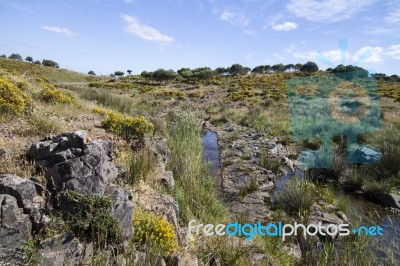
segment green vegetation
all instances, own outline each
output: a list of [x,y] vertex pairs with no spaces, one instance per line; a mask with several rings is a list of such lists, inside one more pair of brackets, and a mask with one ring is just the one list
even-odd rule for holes
[[138,151],[131,153],[127,159],[127,171],[129,175],[129,183],[131,186],[138,184],[142,179],[145,183],[152,172],[157,162],[157,159],[154,154],[148,147],[144,147]]
[[202,120],[196,113],[188,111],[184,111],[171,125],[169,129],[168,144],[171,150],[171,157],[169,165],[173,172],[176,183],[174,195],[180,206],[180,222],[185,225],[192,219],[196,219],[206,223],[217,223],[226,219],[227,211],[218,199],[214,187],[214,182],[210,175],[210,167],[203,162],[202,153],[202,129],[201,124]]

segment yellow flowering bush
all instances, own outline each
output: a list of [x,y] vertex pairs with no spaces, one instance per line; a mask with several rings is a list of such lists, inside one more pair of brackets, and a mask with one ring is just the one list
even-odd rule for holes
[[133,241],[136,243],[150,245],[160,251],[164,255],[172,254],[176,249],[178,245],[177,238],[173,225],[164,218],[156,215],[150,212],[146,212],[141,210],[136,210],[133,219],[134,232],[133,237]]
[[133,139],[143,137],[144,134],[152,132],[154,129],[154,125],[146,120],[146,118],[142,116],[129,117],[117,112],[110,110],[98,107],[94,107],[92,110],[93,113],[97,113],[106,116],[102,123],[103,127],[112,131],[125,138],[129,139]]
[[11,82],[6,79],[0,79],[0,114],[22,114],[31,101],[29,97],[22,91]]
[[46,102],[57,103],[74,103],[76,102],[74,98],[70,95],[66,94],[52,86],[47,84],[43,84],[42,87],[42,91],[40,95],[41,99]]

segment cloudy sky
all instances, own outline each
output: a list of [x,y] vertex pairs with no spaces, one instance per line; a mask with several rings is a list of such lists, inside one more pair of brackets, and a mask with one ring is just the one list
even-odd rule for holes
[[0,54],[20,53],[24,57],[31,56],[36,60],[45,58],[57,61],[61,67],[83,72],[93,70],[98,74],[109,74],[117,70],[125,71],[129,69],[136,73],[164,68],[177,70],[182,67],[197,67],[208,66],[214,68],[238,63],[252,68],[258,65],[282,63],[304,63],[308,61],[314,61],[323,69],[342,63],[342,57],[346,64],[356,64],[365,68],[388,74],[400,74],[400,1],[356,0],[186,0],[50,0],[0,0]]

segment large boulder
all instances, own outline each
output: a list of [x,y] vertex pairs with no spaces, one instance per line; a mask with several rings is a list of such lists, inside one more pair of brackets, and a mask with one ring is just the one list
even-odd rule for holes
[[30,180],[13,175],[0,175],[0,194],[5,194],[13,196],[17,201],[19,208],[23,209],[24,213],[29,214],[29,215],[36,231],[43,226],[48,223],[49,219],[45,214],[46,200],[44,196],[44,187],[38,183]]
[[18,206],[18,202],[16,198],[12,196],[8,195],[1,194],[0,199],[0,262],[11,265],[11,263],[15,263],[22,260],[22,254],[21,249],[23,244],[28,241],[31,236],[32,226],[30,219],[28,214],[24,214],[24,210]]
[[106,187],[116,179],[119,173],[117,167],[113,162],[113,148],[111,142],[102,140],[90,141],[86,131],[78,131],[62,134],[52,138],[48,138],[31,146],[28,153],[30,157],[36,160],[36,166],[40,168],[45,168],[49,183],[50,188],[55,191],[60,191],[66,188],[83,194],[102,195]]

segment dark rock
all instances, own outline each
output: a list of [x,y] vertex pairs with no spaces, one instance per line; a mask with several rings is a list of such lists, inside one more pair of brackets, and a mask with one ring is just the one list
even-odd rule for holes
[[124,247],[127,247],[129,238],[132,234],[132,226],[134,211],[135,207],[131,200],[133,199],[133,193],[124,191],[125,190],[111,183],[106,189],[104,195],[110,197],[113,201],[112,212],[113,216],[118,222],[122,230],[122,239]]
[[41,193],[43,193],[44,189],[41,185],[33,181],[16,176],[12,175],[0,175],[0,194],[7,194],[13,196],[17,201],[19,208],[22,208],[26,214],[29,214],[33,223],[35,231],[47,224],[49,220],[44,214],[44,210],[46,206],[46,200]]
[[372,192],[366,192],[365,195],[368,199],[382,205],[386,207],[400,209],[400,195],[396,195],[395,193],[389,193],[391,194],[386,193]]
[[373,150],[373,149],[366,147],[360,147],[351,152],[351,153],[349,157],[349,162],[354,163],[362,163],[369,164],[378,163],[383,155],[381,153]]
[[7,152],[3,149],[0,149],[0,158],[4,157],[6,153]]
[[17,199],[12,196],[1,194],[0,199],[0,261],[5,264],[10,263],[11,266],[16,263],[21,261],[21,249],[23,244],[30,239],[32,229],[32,225],[28,214],[23,214],[23,209],[18,206]]
[[40,246],[41,254],[41,260],[40,265],[50,266],[77,265],[81,265],[85,261],[85,257],[89,257],[93,251],[92,247],[91,245],[85,246],[82,245],[72,232],[68,232],[46,240],[42,242]]

